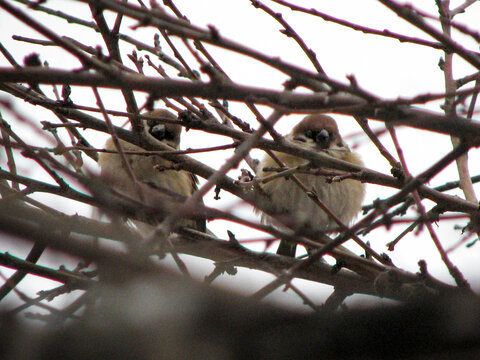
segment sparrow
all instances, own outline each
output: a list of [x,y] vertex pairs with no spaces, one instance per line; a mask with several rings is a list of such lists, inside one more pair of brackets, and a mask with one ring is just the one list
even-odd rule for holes
[[[260,183],[260,187],[270,199],[275,213],[281,216],[297,228],[305,226],[315,230],[326,232],[338,227],[337,223],[312,200],[293,180],[286,177],[280,177],[268,182]],[[337,124],[332,117],[322,114],[313,114],[306,117],[284,138],[311,151],[322,152],[332,157],[362,166],[364,165],[359,155],[351,151],[340,135]],[[347,226],[357,215],[361,209],[366,187],[359,181],[351,179],[328,183],[325,176],[313,174],[297,173],[296,176],[310,189],[314,189],[320,200]],[[289,168],[307,164],[307,160],[286,153],[274,152],[279,159]],[[264,170],[270,167],[280,167],[275,160],[267,155],[259,162],[257,177],[261,178],[273,174]],[[296,243],[287,242],[282,239],[276,254],[294,257],[296,250]],[[283,226],[263,212],[261,218],[263,222],[279,227]]]
[[[160,155],[144,155],[140,153],[145,150],[138,146],[119,139],[119,141],[129,165],[137,181],[137,187],[134,183],[117,151],[112,138],[108,138],[104,146],[107,151],[100,154],[98,163],[101,169],[100,177],[102,181],[120,193],[138,201],[142,201],[148,205],[161,208],[167,213],[171,211],[187,197],[197,190],[198,178],[193,174],[183,170],[170,169],[174,163],[164,158]],[[153,119],[143,120],[143,129],[145,136],[149,138],[150,142],[160,142],[169,146],[174,150],[179,149],[182,126],[170,123],[163,123],[159,120]],[[179,225],[191,228],[205,232],[205,220],[182,219]],[[167,110],[163,109],[158,109],[145,114],[151,117],[164,118],[176,121],[176,116]],[[136,220],[133,222],[140,232],[150,230],[152,226]],[[131,152],[139,152],[139,154],[131,154]]]

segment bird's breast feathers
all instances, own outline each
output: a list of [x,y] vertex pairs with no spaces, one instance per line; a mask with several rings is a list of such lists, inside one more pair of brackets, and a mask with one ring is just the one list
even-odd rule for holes
[[[150,184],[160,188],[164,188],[183,196],[190,196],[196,188],[195,179],[188,172],[181,170],[162,170],[161,167],[168,167],[173,165],[173,162],[156,155],[140,155],[131,154],[126,156],[130,166],[138,181]],[[102,169],[102,179],[119,190],[127,193],[127,195],[136,196],[136,191],[119,154],[109,153],[103,153],[99,162]],[[120,141],[122,148],[125,152],[140,152],[144,149],[124,141]],[[110,139],[105,146],[109,150],[116,150]]]
[[[307,225],[315,229],[324,231],[337,227],[336,222],[319,207],[292,179],[282,177],[261,185],[262,188],[270,198],[277,214],[288,214],[297,225]],[[361,209],[364,196],[364,185],[359,181],[347,179],[338,182],[328,183],[324,176],[309,174],[297,174],[296,176],[310,189],[314,189],[319,198],[323,202],[347,225],[353,220]],[[277,154],[288,167],[292,167],[307,163],[306,160],[286,154]],[[279,166],[270,157],[266,157],[259,165],[259,177],[265,176],[272,173],[264,172],[262,168]],[[344,160],[359,165],[363,165],[357,154],[349,152]],[[262,215],[262,221],[269,223],[276,223],[266,215]]]

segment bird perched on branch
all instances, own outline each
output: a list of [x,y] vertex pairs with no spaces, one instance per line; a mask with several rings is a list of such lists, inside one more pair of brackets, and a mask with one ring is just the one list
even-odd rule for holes
[[[338,227],[334,219],[324,211],[289,177],[280,177],[260,185],[263,190],[270,198],[274,211],[295,228],[306,226],[318,231],[328,231]],[[363,165],[360,157],[349,148],[340,135],[336,122],[332,117],[321,114],[313,114],[306,117],[294,127],[291,133],[287,135],[286,139],[306,149],[327,154],[332,157],[358,165]],[[309,190],[313,189],[320,200],[347,226],[357,215],[360,210],[364,196],[364,184],[359,181],[351,179],[328,183],[325,176],[313,174],[296,173],[297,177]],[[274,152],[280,161],[290,168],[309,163],[308,160],[284,153]],[[258,179],[275,173],[263,169],[281,166],[267,154],[259,165]],[[288,242],[282,239],[276,254],[295,257],[296,243]],[[261,221],[277,226],[282,226],[268,215],[263,213]]]
[[[166,159],[160,155],[142,154],[145,150],[135,145],[119,139],[120,145],[125,153],[125,157],[128,167],[118,152],[114,142],[111,137],[105,144],[105,149],[116,153],[106,152],[100,154],[99,161],[102,180],[120,193],[147,205],[162,209],[166,215],[173,210],[197,189],[197,177],[188,171],[173,169],[174,162]],[[179,149],[182,126],[175,124],[161,121],[161,119],[176,120],[176,116],[164,109],[158,109],[146,114],[157,119],[143,120],[145,136],[153,143],[160,142],[169,146],[174,150]],[[205,220],[183,219],[179,225],[205,231]],[[153,228],[142,222],[134,221],[135,225],[142,231]]]

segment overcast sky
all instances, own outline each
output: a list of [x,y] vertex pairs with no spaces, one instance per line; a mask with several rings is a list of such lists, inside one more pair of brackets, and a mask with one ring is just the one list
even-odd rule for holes
[[[443,73],[437,65],[443,53],[438,50],[362,33],[307,15],[293,12],[265,1],[269,6],[282,13],[284,17],[316,54],[327,74],[337,80],[346,82],[346,75],[354,74],[360,86],[382,98],[393,99],[427,93],[440,93],[444,91]],[[203,27],[214,25],[221,35],[267,54],[310,70],[314,70],[308,59],[294,41],[279,32],[281,26],[267,14],[255,8],[246,0],[224,1],[220,0],[190,1],[176,1],[175,5],[195,24]],[[313,7],[330,15],[380,30],[385,29],[411,36],[432,40],[376,1],[370,0],[360,1],[356,0],[318,1],[294,1],[298,5],[308,8]],[[207,46],[224,71],[237,83],[264,88],[281,90],[286,76],[254,60],[211,46]],[[426,169],[433,162],[439,159],[451,149],[450,137],[409,128],[398,128],[398,134],[410,171],[414,175]],[[73,57],[58,49],[34,46],[10,39],[13,34],[36,38],[43,38],[0,9],[0,41],[21,62],[24,56],[35,51],[53,67],[72,69],[81,65]],[[453,282],[425,230],[420,235],[410,234],[403,239],[394,252],[389,254],[397,266],[413,272],[418,270],[417,260],[426,259],[431,273],[436,277],[449,283]],[[389,174],[389,165],[373,146],[362,136],[349,136],[361,130],[351,117],[336,115],[341,132],[362,156],[367,167]],[[100,45],[104,48],[101,37],[92,31],[76,25],[69,25],[64,21],[35,13],[36,20],[46,20],[48,25],[60,34],[73,37],[91,46]],[[480,290],[480,278],[477,274],[480,243],[470,249],[461,248],[451,254],[452,259],[476,289]],[[248,286],[249,291],[254,292],[272,276],[256,272],[242,270],[235,278],[224,276],[216,282],[235,288]],[[190,131],[183,136],[182,148],[210,146],[229,142],[227,138]],[[227,229],[232,230],[240,240],[265,236],[264,234],[230,223],[215,221],[208,225],[218,236],[225,238]],[[385,244],[397,236],[407,225],[403,224],[387,230],[379,229],[369,234],[366,238],[377,252],[385,252]],[[47,2],[47,6],[60,9],[78,17],[89,17],[88,9],[81,2],[53,0]],[[461,238],[454,225],[466,222],[445,221],[438,226],[438,233],[446,249]],[[480,17],[480,4],[475,4],[456,17],[457,21],[477,30]],[[193,156],[218,169],[233,152],[225,151]],[[329,287],[296,280],[317,303],[321,303]],[[125,111],[125,106],[118,92],[104,90],[102,94],[108,108]],[[368,184],[366,202],[392,195],[393,189]],[[257,128],[255,118],[244,105],[231,102],[230,111]],[[211,193],[205,199],[207,205],[229,209],[239,201],[223,191],[222,201],[214,201]],[[29,106],[18,100],[16,105],[32,118],[55,120],[48,112]],[[77,103],[94,105],[92,90],[75,88],[71,98]],[[430,181],[432,186],[458,179],[455,167],[451,166]],[[269,299],[301,308],[301,301],[293,295],[278,291]],[[285,135],[304,115],[292,114],[281,120],[276,128]],[[133,23],[125,21],[123,29],[144,42],[153,43],[153,29],[142,29],[132,32],[125,26]],[[460,78],[473,72],[472,67],[456,56],[454,66],[454,77]],[[478,148],[469,153],[472,176],[480,173],[480,157]],[[90,215],[90,209],[64,204],[55,204],[65,212]],[[437,13],[434,0],[412,2],[435,17]],[[469,49],[477,51],[479,46],[464,36],[454,33],[455,39]],[[250,206],[236,206],[236,213],[249,218],[255,217]],[[95,146],[102,147],[106,137],[88,132]],[[200,279],[211,270],[211,266],[202,265],[197,275]],[[440,102],[426,105],[429,110],[441,112]],[[383,137],[384,143],[391,152],[396,153],[390,139]],[[261,106],[262,113],[267,117],[272,110]],[[382,122],[372,122],[372,128],[382,128]],[[7,61],[0,55],[0,66],[8,66]],[[255,149],[251,154],[258,158],[264,155]],[[129,45],[122,48],[124,54],[132,52]],[[228,175],[235,177],[240,173],[238,168]],[[126,66],[135,67],[124,55]],[[163,50],[168,52],[168,44],[162,43]],[[259,250],[263,248],[262,243],[252,247]],[[36,134],[31,134],[32,141],[37,141]],[[43,196],[38,196],[41,200],[52,201]],[[119,118],[117,125],[121,125],[124,120]],[[23,124],[14,124],[21,130]],[[462,3],[452,1],[453,6]],[[176,73],[169,68],[172,77]],[[28,164],[22,170],[28,172]],[[1,100],[7,96],[0,93]],[[461,192],[450,192],[462,196]],[[477,184],[477,196],[480,189]],[[47,257],[42,261],[52,260]]]

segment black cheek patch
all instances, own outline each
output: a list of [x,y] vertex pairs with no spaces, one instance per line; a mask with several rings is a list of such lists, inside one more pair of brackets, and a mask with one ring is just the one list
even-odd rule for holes
[[165,139],[170,140],[175,140],[175,134],[169,131],[166,131],[164,137]]
[[164,140],[165,136],[165,131],[163,130],[152,128],[151,128],[149,132],[154,138],[160,141]]

